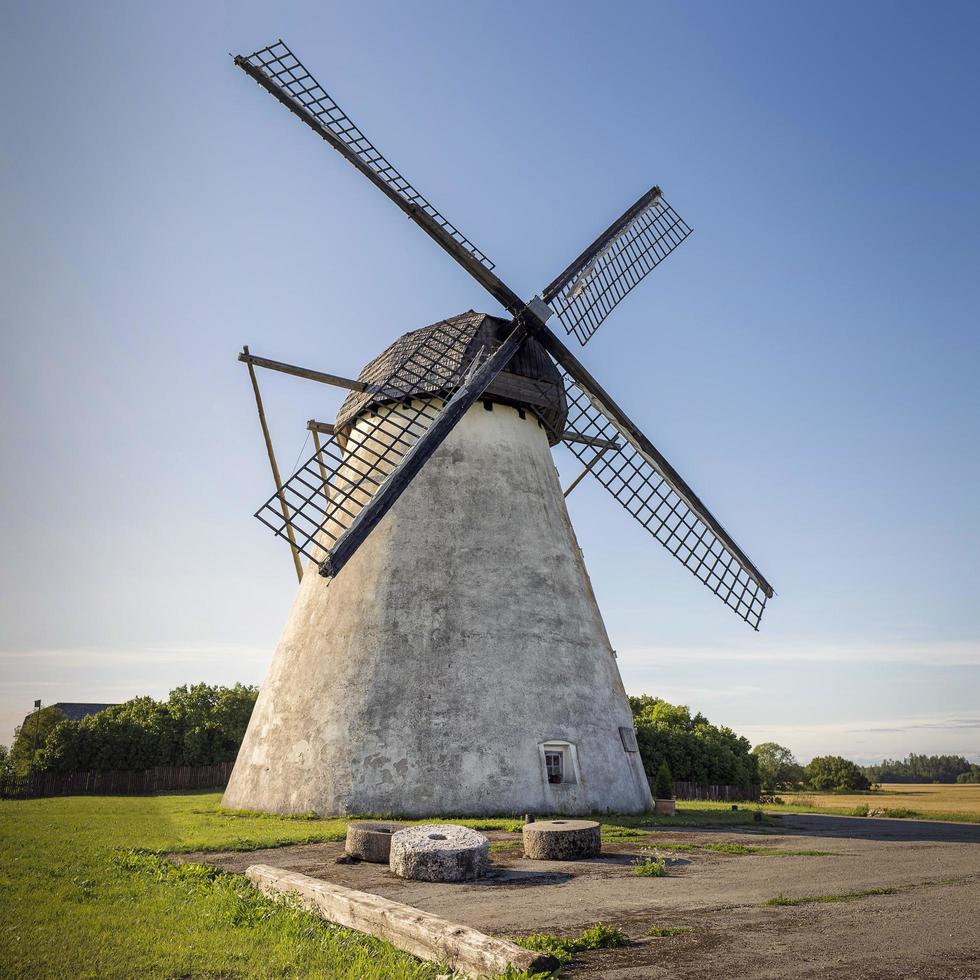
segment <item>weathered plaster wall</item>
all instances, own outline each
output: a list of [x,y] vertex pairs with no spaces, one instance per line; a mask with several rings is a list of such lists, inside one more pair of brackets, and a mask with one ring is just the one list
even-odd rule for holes
[[[625,752],[618,727],[633,725],[620,676],[567,515],[545,432],[530,413],[523,420],[512,407],[475,405],[340,574],[329,582],[308,567],[273,659],[224,798],[225,806],[280,812],[438,814],[522,812],[644,811],[652,803],[638,754]],[[553,740],[575,743],[580,781],[573,785],[548,785],[539,745]]]

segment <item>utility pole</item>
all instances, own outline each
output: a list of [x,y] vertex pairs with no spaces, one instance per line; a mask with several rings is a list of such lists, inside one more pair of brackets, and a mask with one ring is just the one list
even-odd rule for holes
[[41,706],[41,700],[37,698],[34,702],[35,711],[34,716],[35,722],[32,741],[32,748],[29,763],[28,781],[27,790],[30,794],[32,780],[38,733],[39,723],[39,714]]

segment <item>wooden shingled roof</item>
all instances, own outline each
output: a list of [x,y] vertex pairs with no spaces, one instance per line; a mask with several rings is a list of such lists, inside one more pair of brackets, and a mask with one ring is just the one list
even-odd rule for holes
[[[490,349],[506,335],[509,320],[470,311],[405,334],[399,338],[360,372],[357,380],[379,388],[393,383],[406,395],[430,396],[445,392],[447,377],[469,362],[482,348]],[[530,337],[484,395],[494,401],[527,409],[541,420],[548,432],[549,441],[553,446],[559,441],[567,420],[567,404],[561,377],[554,363],[536,340]],[[408,389],[398,370],[425,341],[427,334],[444,329],[448,323],[460,341],[452,345],[438,368],[413,379]],[[351,392],[342,404],[336,420],[337,431],[347,428],[356,417],[387,401],[383,393]]]

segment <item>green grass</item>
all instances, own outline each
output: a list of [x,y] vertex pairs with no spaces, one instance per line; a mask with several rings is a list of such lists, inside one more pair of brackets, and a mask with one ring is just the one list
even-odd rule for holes
[[690,927],[673,927],[651,926],[646,931],[645,935],[655,938],[661,938],[672,937],[688,933],[691,931]]
[[899,889],[892,887],[859,890],[836,894],[812,896],[805,896],[790,898],[781,894],[762,903],[765,906],[798,906],[810,904],[816,904],[846,902],[872,896],[895,894]]
[[620,929],[600,923],[585,930],[577,937],[562,937],[549,933],[537,933],[514,938],[513,942],[522,947],[531,950],[550,953],[562,964],[570,962],[576,953],[592,949],[621,947],[628,944],[628,938]]
[[[821,802],[799,803],[765,804],[764,811],[767,817],[785,813],[809,813],[830,815],[867,817],[872,809],[882,811],[875,816],[894,818],[969,823],[980,823],[980,813],[974,813],[958,811],[920,810],[904,807],[882,807],[878,805],[879,800],[875,794],[869,792],[868,796],[873,802],[853,805],[833,805]],[[821,800],[833,800],[833,794],[814,794]]]
[[441,971],[370,937],[329,925],[310,915],[282,907],[258,895],[242,877],[195,865],[176,867],[149,853],[130,853],[136,848],[153,850],[238,849],[296,841],[333,840],[343,836],[344,821],[281,818],[220,812],[218,793],[145,797],[82,797],[0,802],[0,890],[4,900],[0,921],[0,976],[15,978],[243,977],[378,978],[431,980]]
[[[347,821],[308,814],[286,817],[219,809],[220,793],[199,792],[135,797],[72,797],[0,802],[0,975],[5,977],[146,978],[199,977],[303,977],[359,980],[435,977],[439,970],[376,941],[285,909],[253,893],[244,878],[193,865],[174,869],[155,862],[166,852],[243,851],[294,844],[343,840]],[[719,804],[683,803],[674,817],[608,815],[600,818],[605,841],[644,839],[644,828],[666,826],[747,827],[753,823],[751,810],[730,811]],[[451,820],[480,830],[518,832],[523,824],[513,817]]]

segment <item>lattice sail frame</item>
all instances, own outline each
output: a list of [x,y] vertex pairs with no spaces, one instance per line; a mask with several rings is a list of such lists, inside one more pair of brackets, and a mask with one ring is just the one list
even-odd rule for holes
[[602,409],[600,401],[562,368],[568,407],[568,428],[579,435],[618,444],[617,448],[596,449],[576,442],[564,441],[566,445],[606,490],[655,538],[692,573],[754,629],[758,630],[768,596],[767,590],[717,536],[659,468]]
[[295,105],[315,118],[322,127],[336,136],[365,164],[405,201],[418,207],[487,269],[492,271],[494,263],[425,198],[380,152],[323,88],[280,38],[273,44],[258,50],[244,58],[247,63],[257,69],[288,95]]
[[[282,491],[265,501],[254,516],[286,541],[289,537],[287,527],[292,529],[297,550],[310,560],[320,564],[343,533],[412,447],[439,415],[449,398],[492,351],[482,350],[467,358],[472,332],[465,324],[446,320],[428,330],[420,344],[408,350],[387,378],[370,389],[381,401],[359,416],[347,433],[333,435],[283,483]],[[289,518],[283,517],[282,503]]]
[[[756,629],[772,588],[674,470],[548,329],[543,317],[538,329],[554,342],[549,349],[562,368],[573,428],[594,441],[617,443],[613,448],[564,441],[602,484],[659,541],[740,616]],[[341,568],[341,559],[328,551],[360,513],[361,538],[371,530],[363,506],[384,486],[385,505],[373,509],[378,520],[400,493],[397,477],[386,480],[401,461],[417,470],[425,462],[420,453],[404,458],[414,444],[439,419],[427,438],[432,452],[448,431],[446,420],[471,400],[472,392],[494,373],[479,353],[468,365],[454,364],[446,388],[427,399],[400,387],[393,375],[386,408],[358,421],[352,433],[332,438],[255,515],[284,538],[287,528],[278,506],[282,500],[302,553],[318,563],[327,555]],[[445,249],[516,318],[528,306],[491,271],[494,264],[411,185],[371,143],[281,40],[248,56],[235,57],[235,62],[346,157]],[[565,328],[584,346],[616,305],[693,231],[653,188],[629,209],[546,289],[543,296]],[[474,377],[462,391],[470,371],[481,369],[484,376]],[[493,371],[505,363],[500,346]],[[348,538],[346,552],[353,553],[355,538]]]
[[583,347],[614,308],[664,259],[692,233],[692,229],[658,193],[650,204],[636,215],[608,242],[574,268],[562,283],[549,287],[543,298],[548,303],[567,332],[576,336]]

